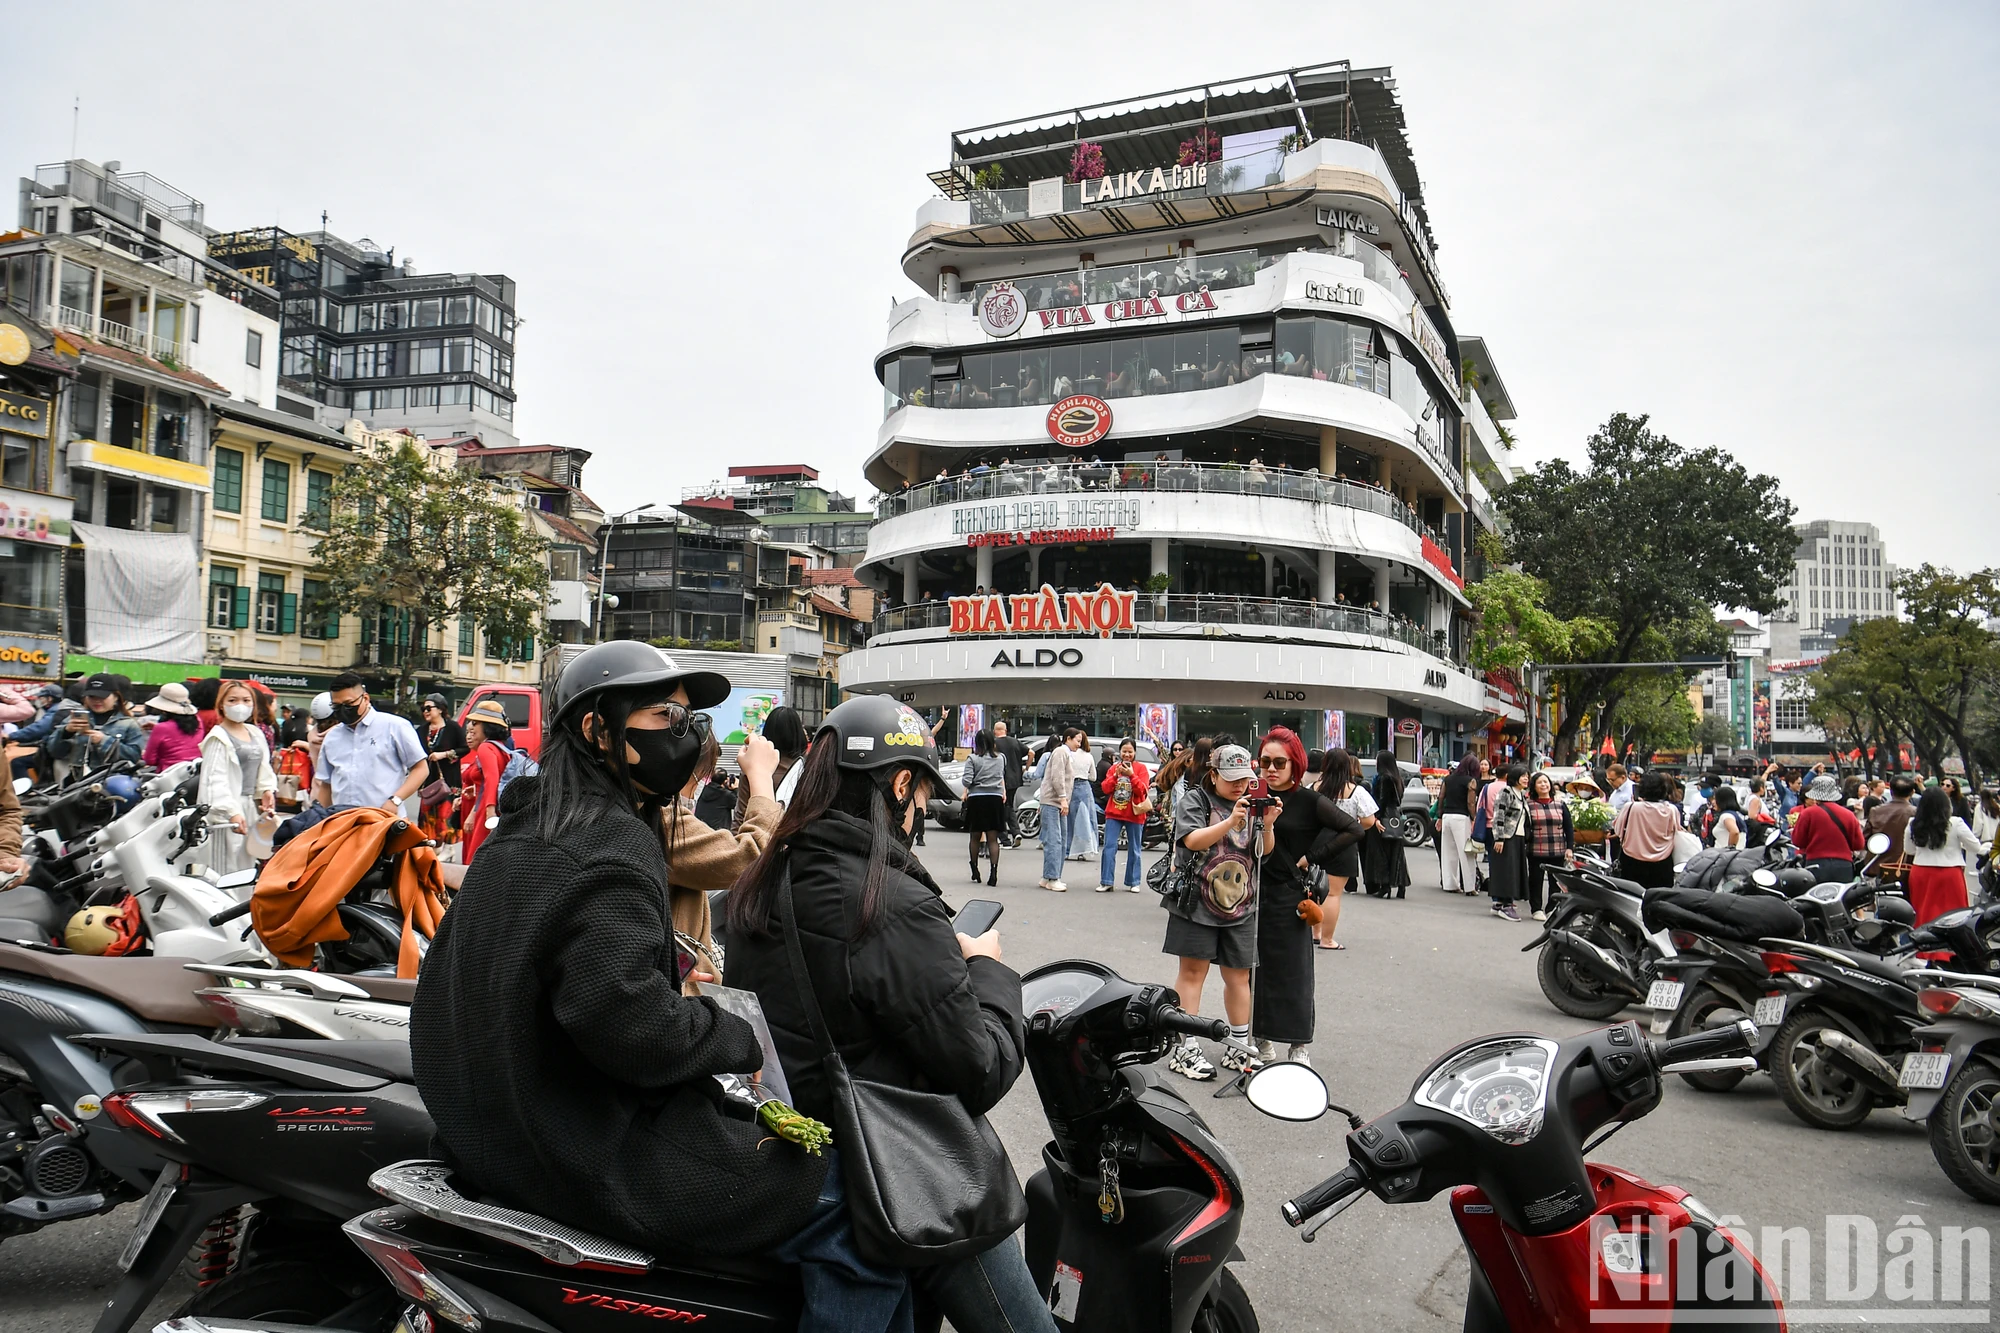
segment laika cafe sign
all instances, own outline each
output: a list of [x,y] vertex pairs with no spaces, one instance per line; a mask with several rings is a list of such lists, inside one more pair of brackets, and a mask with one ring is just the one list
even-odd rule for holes
[[958,596],[949,598],[949,632],[954,635],[1013,633],[1092,634],[1107,638],[1115,633],[1135,631],[1134,611],[1137,594],[1104,583],[1096,591],[1060,593],[1045,583],[1038,592],[1010,595]]

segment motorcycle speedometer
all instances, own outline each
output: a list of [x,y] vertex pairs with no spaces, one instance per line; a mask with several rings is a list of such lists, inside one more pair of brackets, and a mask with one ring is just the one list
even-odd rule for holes
[[1107,977],[1093,972],[1063,969],[1025,979],[1022,989],[1022,1005],[1024,1014],[1031,1016],[1039,1012],[1048,1012],[1052,1019],[1060,1020],[1085,1002],[1106,983]]
[[1532,1140],[1541,1130],[1546,1109],[1550,1071],[1558,1048],[1552,1040],[1528,1037],[1500,1037],[1461,1050],[1426,1076],[1415,1095],[1417,1101],[1470,1123],[1504,1144],[1519,1146]]

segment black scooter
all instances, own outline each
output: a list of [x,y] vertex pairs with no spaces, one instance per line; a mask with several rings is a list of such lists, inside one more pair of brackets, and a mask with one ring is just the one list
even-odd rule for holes
[[[1134,985],[1094,961],[1044,965],[1023,978],[1029,1066],[1056,1136],[1027,1185],[1026,1257],[1060,1327],[1103,1333],[1249,1333],[1257,1327],[1248,1297],[1225,1265],[1235,1259],[1243,1202],[1241,1172],[1195,1111],[1149,1069],[1183,1034],[1225,1039],[1227,1024],[1184,1014],[1168,987]],[[439,1327],[479,1327],[494,1333],[596,1328],[608,1314],[637,1315],[665,1323],[697,1323],[714,1333],[795,1328],[801,1307],[796,1271],[759,1259],[662,1258],[541,1218],[467,1198],[456,1190],[443,1164],[416,1160],[376,1173],[372,1184],[392,1204],[349,1221],[345,1230],[407,1300]]]
[[1555,868],[1551,873],[1555,891],[1544,930],[1522,947],[1521,952],[1541,951],[1536,972],[1544,994],[1561,1013],[1589,1020],[1607,1019],[1648,998],[1661,960],[1674,952],[1663,933],[1648,929],[1640,914],[1645,890],[1638,884],[1595,869]]

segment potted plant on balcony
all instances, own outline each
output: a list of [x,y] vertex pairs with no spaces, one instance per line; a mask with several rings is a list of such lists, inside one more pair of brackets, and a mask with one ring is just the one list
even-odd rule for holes
[[1087,141],[1076,143],[1065,180],[1072,184],[1101,178],[1108,172],[1101,144]]

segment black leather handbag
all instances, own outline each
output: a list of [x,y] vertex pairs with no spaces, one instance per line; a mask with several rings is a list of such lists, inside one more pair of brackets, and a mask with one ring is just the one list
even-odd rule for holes
[[932,1266],[981,1253],[1013,1234],[1027,1219],[1027,1202],[1004,1148],[985,1117],[972,1115],[956,1095],[924,1092],[853,1077],[831,1039],[807,969],[799,936],[789,870],[785,872],[782,922],[792,975],[821,1055],[821,1066],[834,1098],[834,1137],[859,1253],[874,1264],[906,1268]]

